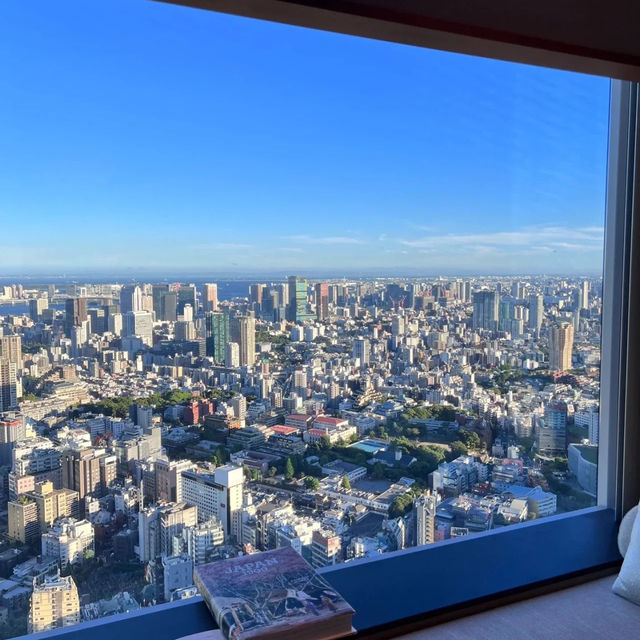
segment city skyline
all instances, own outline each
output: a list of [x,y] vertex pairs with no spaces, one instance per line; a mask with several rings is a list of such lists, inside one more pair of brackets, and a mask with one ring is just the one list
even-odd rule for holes
[[49,283],[21,280],[0,287],[0,463],[5,477],[0,499],[7,512],[0,555],[10,576],[4,600],[19,598],[9,622],[0,623],[0,639],[65,626],[198,595],[194,570],[206,563],[290,546],[316,569],[490,531],[594,505],[600,432],[600,340],[603,285],[601,278],[553,277],[341,279],[317,283],[299,271],[278,282],[212,280],[186,283]]
[[28,7],[14,0],[2,5],[0,52],[10,62],[4,75],[9,97],[0,107],[4,137],[0,158],[7,167],[0,179],[0,209],[6,222],[6,241],[0,261],[2,274],[167,270],[176,273],[282,273],[300,270],[365,274],[594,274],[601,272],[602,258],[609,83],[607,79],[445,53],[145,2],[85,6],[69,0],[53,7],[39,1]]

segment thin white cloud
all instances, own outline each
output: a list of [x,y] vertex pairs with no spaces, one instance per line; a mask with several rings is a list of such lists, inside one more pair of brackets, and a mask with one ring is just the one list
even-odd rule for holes
[[510,248],[520,250],[535,247],[539,249],[551,249],[555,247],[567,250],[588,251],[603,250],[604,227],[580,227],[548,226],[546,227],[530,228],[514,231],[503,231],[491,233],[459,234],[435,234],[418,238],[397,239],[398,243],[404,246],[418,249],[443,250],[450,249],[484,251],[499,249],[506,250]]

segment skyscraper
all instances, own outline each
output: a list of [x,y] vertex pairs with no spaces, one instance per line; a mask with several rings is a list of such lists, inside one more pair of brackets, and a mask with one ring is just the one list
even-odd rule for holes
[[160,319],[164,321],[173,322],[177,321],[177,293],[174,291],[169,291],[162,296],[160,308],[161,314]]
[[195,311],[197,308],[196,288],[194,284],[188,284],[179,286],[177,293],[177,315],[184,315],[184,306],[189,303]]
[[68,337],[71,337],[73,333],[73,327],[77,327],[82,326],[82,323],[86,321],[88,316],[87,311],[87,298],[68,298],[65,303],[65,332]]
[[136,311],[140,311],[143,309],[142,294],[142,289],[137,285],[126,285],[121,288],[120,295],[120,310],[123,315],[129,312]]
[[251,284],[249,287],[249,296],[250,302],[256,305],[261,306],[263,292],[266,286],[265,284]]
[[152,287],[153,313],[154,312],[156,320],[164,320],[163,313],[162,305],[163,301],[163,297],[168,293],[169,289],[168,284],[153,284]]
[[143,343],[148,346],[152,346],[153,342],[153,325],[152,314],[147,311],[131,311],[123,315],[123,335],[127,337],[132,336],[136,336],[142,339]]
[[392,316],[392,335],[395,337],[403,336],[405,332],[405,321],[403,316],[397,315]]
[[537,447],[538,451],[545,454],[554,455],[566,455],[567,404],[559,401],[553,401],[545,408],[544,418],[536,427]]
[[17,393],[17,366],[8,358],[0,357],[0,413],[17,407],[18,402]]
[[286,319],[291,322],[300,322],[309,318],[307,299],[307,279],[301,276],[289,276],[288,283],[289,302],[287,308]]
[[240,366],[240,358],[239,345],[234,342],[229,342],[226,346],[224,363],[226,367],[232,368],[236,368]]
[[579,291],[579,305],[578,305],[580,309],[589,309],[589,282],[585,280],[580,284]]
[[544,306],[543,301],[544,299],[542,295],[535,294],[529,296],[529,326],[531,330],[535,332],[536,335],[539,335],[544,316]]
[[549,336],[549,369],[556,371],[565,371],[571,369],[574,332],[573,325],[567,322],[563,322],[558,325],[552,325]]
[[44,297],[40,297],[29,300],[29,313],[31,318],[35,323],[41,320],[43,311],[48,308],[48,298]]
[[18,335],[5,335],[0,337],[0,358],[5,358],[16,365],[16,369],[19,371],[23,368],[22,355],[22,338]]
[[218,307],[218,297],[217,284],[213,283],[205,283],[203,286],[203,308],[205,312],[210,311],[217,311]]
[[213,357],[216,362],[221,363],[225,361],[225,349],[230,339],[229,315],[225,312],[205,312],[205,326],[206,356]]
[[495,291],[483,290],[473,293],[473,329],[484,329],[496,331],[498,322],[498,295]]
[[329,288],[328,283],[318,283],[315,285],[316,303],[316,318],[319,320],[327,319],[329,314],[328,310],[329,298]]
[[262,292],[261,311],[261,317],[268,321],[277,321],[281,318],[276,318],[275,313],[280,305],[278,291],[274,289],[265,287]]
[[230,337],[232,342],[238,343],[240,355],[240,366],[252,366],[255,362],[255,318],[248,316],[235,316],[230,323]]
[[358,359],[360,363],[360,367],[364,367],[369,364],[370,358],[370,344],[369,340],[365,339],[354,339],[352,347],[352,359]]

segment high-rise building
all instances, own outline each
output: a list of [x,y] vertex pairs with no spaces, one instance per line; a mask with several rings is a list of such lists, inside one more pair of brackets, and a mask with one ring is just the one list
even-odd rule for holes
[[68,298],[65,303],[65,332],[68,337],[71,337],[73,333],[73,327],[77,327],[82,326],[82,323],[86,321],[88,317],[87,310],[87,298],[77,297],[75,298]]
[[177,321],[177,293],[174,291],[169,291],[162,295],[160,305],[160,319],[164,321],[173,322]]
[[35,585],[31,598],[28,622],[28,633],[35,633],[73,625],[80,622],[80,604],[76,584],[71,576],[63,577],[59,576],[45,576],[44,581],[40,584]]
[[82,450],[69,449],[63,452],[61,461],[62,467],[62,481],[63,487],[78,492],[80,501],[84,499],[88,495],[99,497],[103,495],[115,479],[117,469],[115,455],[101,455],[95,450],[90,448]]
[[495,331],[498,325],[498,315],[499,297],[496,291],[483,290],[473,293],[473,314],[472,323],[474,329],[483,329]]
[[298,369],[294,371],[293,378],[293,392],[297,394],[300,398],[306,399],[307,395],[307,389],[308,385],[307,372],[305,369]]
[[91,328],[89,333],[103,335],[107,330],[106,316],[105,312],[103,308],[91,308],[87,311],[90,322]]
[[152,296],[153,312],[154,312],[156,321],[165,320],[163,316],[163,297],[169,292],[169,288],[168,284],[152,284]]
[[529,327],[538,336],[541,328],[544,316],[544,300],[543,295],[535,294],[529,296]]
[[241,394],[237,394],[232,398],[231,403],[235,417],[243,421],[246,417],[247,406],[247,402],[245,396]]
[[158,458],[155,462],[155,482],[156,498],[158,501],[173,502],[183,502],[182,473],[192,469],[196,466],[189,460],[177,460],[171,461]]
[[308,310],[307,293],[307,279],[302,276],[289,276],[288,283],[289,302],[287,308],[286,319],[291,322],[301,322],[312,317]]
[[518,300],[524,297],[524,293],[525,287],[521,282],[513,281],[511,288],[511,293],[512,297]]
[[123,336],[128,337],[135,336],[140,338],[145,345],[152,346],[153,342],[153,322],[152,313],[145,311],[131,311],[123,315]]
[[[10,466],[12,463],[12,451],[15,443],[22,441],[26,438],[26,425],[23,417],[18,414],[14,417],[9,415],[4,416],[0,416],[0,466]],[[2,412],[2,383],[0,382],[0,412]],[[0,380],[2,377],[2,364],[0,361]]]
[[218,297],[217,284],[213,283],[205,283],[203,286],[203,309],[205,312],[212,311],[217,311],[218,307]]
[[243,468],[232,465],[227,465],[215,468],[214,481],[219,485],[218,494],[218,518],[227,536],[234,537],[239,543],[242,539],[242,514],[244,479],[244,473]]
[[193,560],[194,564],[197,565],[207,562],[209,553],[217,546],[222,545],[224,541],[224,531],[216,516],[200,522],[200,507],[198,510],[198,515],[199,523],[196,527],[192,527],[185,531],[183,535],[186,539],[187,545],[187,551]]
[[417,498],[414,504],[416,521],[416,545],[421,546],[435,542],[435,522],[436,510],[438,502],[438,494],[429,492]]
[[118,313],[114,313],[109,315],[107,321],[108,331],[117,336],[121,336],[123,329],[123,318],[122,314]]
[[193,322],[194,318],[194,309],[191,305],[191,304],[188,303],[184,305],[182,317],[185,322]]
[[578,299],[580,309],[589,309],[589,282],[585,280],[580,284],[579,291],[579,301]]
[[352,356],[353,360],[358,359],[362,368],[368,365],[370,361],[370,344],[369,340],[365,339],[354,339],[352,346]]
[[239,352],[240,366],[252,366],[255,362],[255,318],[248,316],[234,316],[230,322],[230,339],[239,345]]
[[316,303],[316,318],[319,320],[327,319],[329,315],[329,288],[328,283],[318,283],[315,285]]
[[259,283],[257,284],[251,284],[249,287],[249,296],[250,302],[261,307],[263,294],[266,286],[267,285]]
[[203,474],[192,471],[182,471],[182,490],[183,500],[186,504],[197,506],[198,512],[198,522],[202,523],[214,517],[218,518],[219,504],[219,495],[223,490],[222,486],[215,481],[215,477],[210,474]]
[[405,321],[403,316],[397,315],[392,316],[392,335],[395,337],[399,337],[405,335]]
[[225,350],[230,338],[230,325],[228,312],[205,312],[205,329],[206,355],[213,358],[217,363],[221,363],[225,361],[226,354]]
[[240,365],[240,349],[238,343],[234,342],[230,342],[226,345],[225,352],[225,356],[224,363],[226,367],[231,368],[238,368]]
[[192,527],[197,525],[197,507],[188,505],[182,502],[168,507],[167,509],[161,511],[159,516],[160,554],[171,555],[173,551],[173,537],[180,536],[185,528]]
[[571,369],[572,363],[574,328],[572,324],[565,322],[551,326],[549,337],[549,369],[556,371],[565,371]]
[[79,497],[78,492],[68,489],[55,490],[52,481],[45,481],[35,485],[34,491],[27,493],[27,497],[32,498],[35,502],[37,507],[40,529],[41,533],[54,523],[58,518],[67,517],[79,518]]
[[[174,332],[175,340],[182,341],[188,341],[195,340],[197,334],[195,325],[193,321],[179,321],[175,323]],[[190,307],[188,305],[184,308],[188,309]],[[206,339],[204,344],[206,345]],[[206,346],[205,350],[206,353]]]
[[143,311],[142,290],[138,285],[126,285],[121,288],[120,295],[120,312],[124,315],[130,312]]
[[553,401],[545,408],[544,419],[536,425],[536,443],[538,451],[545,455],[557,455],[562,456],[566,455],[566,446],[567,406],[564,402]]
[[188,284],[184,285],[180,285],[177,291],[177,315],[184,315],[184,308],[187,304],[191,305],[192,309],[197,309],[197,299],[196,286],[193,284]]
[[42,315],[44,310],[48,308],[48,298],[44,297],[40,297],[29,300],[29,313],[30,317],[34,322],[38,322],[42,320]]
[[0,357],[0,412],[8,411],[17,407],[18,403],[18,396],[17,365],[8,358]]
[[23,543],[29,543],[37,540],[40,533],[37,504],[33,499],[25,495],[21,495],[14,501],[8,501],[8,536]]

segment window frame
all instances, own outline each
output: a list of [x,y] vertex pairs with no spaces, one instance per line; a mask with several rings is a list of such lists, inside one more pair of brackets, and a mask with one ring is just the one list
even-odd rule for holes
[[[640,432],[633,428],[633,417],[640,414],[640,394],[634,392],[640,380],[640,231],[636,185],[640,184],[639,95],[638,84],[624,80],[611,80],[611,92],[603,284],[600,433],[597,506],[479,534],[463,539],[454,539],[325,568],[320,571],[352,603],[357,611],[354,624],[361,632],[395,630],[406,621],[427,620],[439,613],[488,599],[496,601],[508,590],[524,590],[594,570],[610,570],[620,563],[616,542],[618,519],[640,498],[640,478],[633,467],[640,454]],[[605,75],[639,78],[640,67],[618,61],[600,64],[586,56],[576,61],[575,53],[546,51],[531,60],[532,45],[504,44],[496,49],[491,40],[470,43],[453,34],[434,36],[433,29],[417,25],[403,26],[389,19],[357,16],[348,11],[317,9],[312,2],[216,0],[160,0],[255,17],[410,44]],[[152,633],[157,640],[171,639],[212,628],[212,620],[201,598],[193,598],[29,636],[79,638],[90,632],[95,640],[123,633],[129,636]],[[572,542],[566,545],[557,544],[558,539]]]

